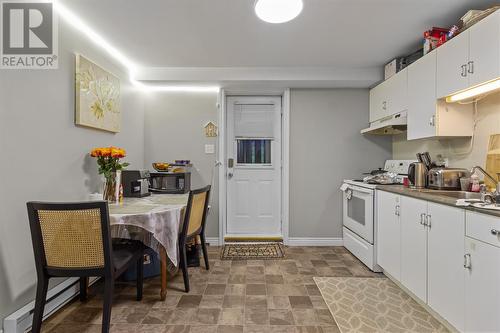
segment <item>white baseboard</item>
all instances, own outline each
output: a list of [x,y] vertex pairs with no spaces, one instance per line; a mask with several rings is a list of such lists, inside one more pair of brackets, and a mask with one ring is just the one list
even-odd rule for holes
[[219,238],[217,237],[206,237],[206,242],[210,244],[210,246],[217,246],[221,245],[219,243]]
[[287,244],[289,246],[343,246],[343,238],[318,237],[289,237]]
[[[47,296],[47,302],[45,306],[43,320],[47,319],[51,315],[65,305],[76,296],[79,294],[79,278],[69,278],[48,291]],[[32,324],[35,301],[32,301],[4,319],[3,326],[5,333],[20,333],[28,331],[31,328]],[[90,278],[89,285],[91,285],[96,282],[99,278]],[[4,333],[1,329],[0,333]]]

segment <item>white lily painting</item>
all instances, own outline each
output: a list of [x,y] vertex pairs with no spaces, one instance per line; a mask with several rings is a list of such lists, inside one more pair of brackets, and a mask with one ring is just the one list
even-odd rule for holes
[[82,126],[94,128],[116,133],[120,131],[121,123],[120,98],[120,82],[118,78],[81,55],[76,54],[76,65],[75,86],[76,90],[75,99],[75,124]]

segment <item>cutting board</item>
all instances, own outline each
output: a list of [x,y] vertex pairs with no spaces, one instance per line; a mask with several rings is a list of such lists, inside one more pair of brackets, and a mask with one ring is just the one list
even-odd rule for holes
[[[490,136],[488,150],[486,160],[486,171],[498,180],[500,173],[500,134],[495,134]],[[487,178],[485,178],[485,182],[488,187],[496,188],[496,184],[494,184]]]

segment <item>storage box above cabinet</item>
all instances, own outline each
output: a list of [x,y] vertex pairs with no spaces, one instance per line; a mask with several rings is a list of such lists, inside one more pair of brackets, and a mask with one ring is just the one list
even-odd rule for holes
[[443,98],[458,92],[500,77],[500,12],[497,11],[471,27],[437,49],[437,98]]
[[370,123],[403,111],[407,109],[407,69],[404,69],[395,75],[370,90]]
[[443,101],[438,101],[436,97],[436,70],[438,49],[428,54],[410,66],[408,68],[408,103],[407,140],[435,137],[464,137],[471,136],[473,132],[473,116],[472,105],[448,104]]

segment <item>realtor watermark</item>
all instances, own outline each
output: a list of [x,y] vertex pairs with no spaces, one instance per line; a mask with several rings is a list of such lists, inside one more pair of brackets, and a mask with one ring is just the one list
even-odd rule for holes
[[0,4],[0,68],[7,69],[56,69],[58,66],[58,44],[57,21],[52,2],[40,0],[22,1],[2,1]]

